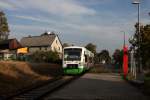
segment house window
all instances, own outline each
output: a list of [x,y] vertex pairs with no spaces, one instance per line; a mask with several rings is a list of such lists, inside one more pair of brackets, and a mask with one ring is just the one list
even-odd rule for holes
[[45,47],[45,50],[47,50],[47,47]]
[[57,41],[56,39],[56,43],[57,45]]

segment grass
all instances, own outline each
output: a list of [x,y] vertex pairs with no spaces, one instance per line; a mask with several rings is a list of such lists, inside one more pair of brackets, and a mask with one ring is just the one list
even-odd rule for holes
[[62,75],[62,69],[60,65],[55,64],[37,63],[20,62],[14,61],[16,62],[10,61],[0,61],[0,92],[0,96],[4,97],[7,96],[11,95],[24,88],[27,88],[49,80]]

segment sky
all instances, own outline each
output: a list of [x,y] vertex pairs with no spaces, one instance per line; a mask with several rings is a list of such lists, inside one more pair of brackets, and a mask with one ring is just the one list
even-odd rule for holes
[[[104,49],[108,50],[112,53],[116,48],[121,49],[123,44],[123,34],[125,31],[126,37],[126,42],[128,45],[128,39],[133,35],[135,30],[134,26],[137,21],[137,5],[132,4],[133,0],[0,0],[0,10],[4,11],[6,15],[10,29],[10,38],[17,38],[19,41],[23,37],[40,35],[46,31],[53,31],[57,33],[63,43],[68,43],[73,44],[79,46],[84,46],[89,43],[94,43],[97,47],[97,51],[99,52]],[[148,14],[150,11],[150,0],[140,0],[140,22],[145,25],[146,24],[150,24],[150,17]]]

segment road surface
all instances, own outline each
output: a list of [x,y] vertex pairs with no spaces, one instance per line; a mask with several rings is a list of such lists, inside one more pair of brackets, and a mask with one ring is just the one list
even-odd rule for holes
[[80,78],[61,88],[57,91],[50,94],[45,98],[45,100],[52,99],[58,100],[56,99],[63,100],[147,100],[145,96],[136,88],[131,85],[122,79],[120,75],[119,74],[111,73],[93,74],[87,73]]

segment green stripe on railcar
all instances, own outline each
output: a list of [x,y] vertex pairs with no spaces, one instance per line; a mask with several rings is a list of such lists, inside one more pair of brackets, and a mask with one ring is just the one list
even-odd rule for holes
[[73,69],[64,68],[64,74],[80,74],[82,73],[87,69],[83,68],[71,68]]

